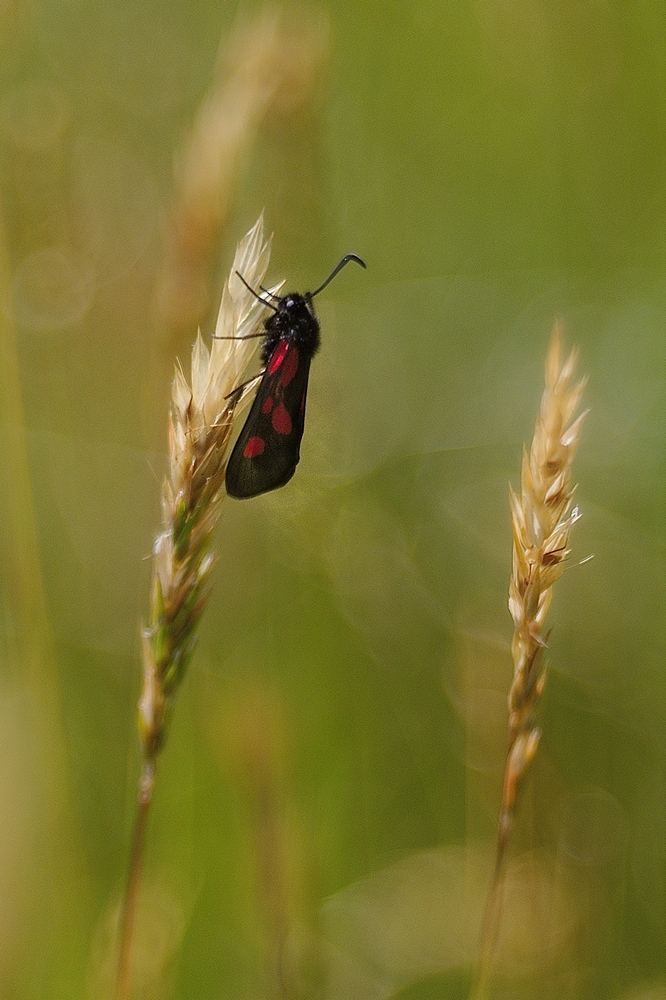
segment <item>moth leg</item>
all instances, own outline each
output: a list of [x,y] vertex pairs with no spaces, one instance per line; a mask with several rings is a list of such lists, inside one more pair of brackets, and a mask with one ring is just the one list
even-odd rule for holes
[[265,373],[265,369],[258,373],[236,387],[228,394],[223,398],[229,399],[242,393],[246,387],[257,381],[261,380]]
[[234,337],[218,336],[214,334],[211,335],[211,339],[221,339],[242,341],[261,337],[265,337],[265,331],[247,335],[239,337]]

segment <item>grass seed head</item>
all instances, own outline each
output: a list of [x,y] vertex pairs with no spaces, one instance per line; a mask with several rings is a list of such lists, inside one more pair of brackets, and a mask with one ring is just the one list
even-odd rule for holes
[[523,456],[520,493],[509,491],[513,533],[513,568],[509,588],[509,609],[514,622],[512,649],[514,675],[509,698],[510,721],[508,771],[517,771],[510,783],[513,787],[536,751],[538,740],[533,713],[546,681],[541,662],[546,640],[544,626],[552,598],[552,586],[562,573],[569,555],[571,530],[580,515],[573,503],[576,486],[571,484],[571,468],[586,411],[573,420],[587,380],[572,384],[577,354],[574,348],[563,362],[561,355],[561,334],[556,323],[545,365],[545,387],[531,447]]
[[264,239],[262,216],[239,244],[231,271],[224,288],[216,328],[216,336],[232,339],[214,339],[209,350],[199,333],[192,351],[190,382],[177,364],[173,383],[169,429],[169,463],[162,496],[162,529],[154,542],[150,616],[143,633],[144,682],[139,705],[139,729],[145,757],[152,760],[163,744],[168,714],[196,644],[197,628],[210,592],[213,565],[212,535],[221,511],[228,449],[235,419],[251,386],[230,396],[239,383],[257,344],[257,339],[241,339],[260,332],[265,313],[262,304],[237,275],[238,271],[253,289],[262,284],[270,256],[270,242]]

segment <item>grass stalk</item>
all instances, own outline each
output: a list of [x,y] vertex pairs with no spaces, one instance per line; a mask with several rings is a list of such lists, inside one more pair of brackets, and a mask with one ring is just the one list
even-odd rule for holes
[[199,334],[192,351],[191,378],[189,382],[178,365],[173,383],[169,427],[169,464],[162,495],[162,529],[154,542],[149,621],[142,630],[143,686],[139,702],[138,724],[143,761],[125,893],[119,926],[116,1000],[129,1000],[133,942],[147,822],[154,788],[155,763],[166,739],[170,714],[196,644],[199,623],[210,593],[215,559],[212,547],[213,533],[221,512],[228,447],[238,409],[253,385],[235,392],[258,340],[244,339],[260,331],[265,309],[237,275],[238,271],[253,289],[262,284],[270,256],[270,243],[264,240],[262,216],[240,243],[223,292],[215,336],[209,350]]
[[483,917],[478,967],[469,1000],[483,1000],[488,996],[493,962],[500,930],[507,855],[515,820],[518,795],[527,769],[537,751],[541,734],[536,719],[536,712],[546,682],[546,669],[543,660],[548,638],[545,624],[552,597],[552,586],[562,574],[569,556],[571,531],[580,514],[573,504],[576,487],[571,485],[571,468],[586,411],[574,418],[586,383],[585,379],[571,385],[578,353],[573,349],[563,361],[560,330],[556,323],[546,359],[544,391],[530,451],[523,454],[520,494],[510,489],[513,536],[513,565],[509,588],[509,609],[515,625],[511,648],[514,670],[508,701],[509,715],[507,750],[496,846],[495,867]]
[[138,899],[138,894],[149,811],[152,800],[152,793],[155,777],[155,766],[153,761],[144,761],[139,787],[128,869],[127,882],[120,915],[119,932],[119,949],[117,983],[117,1000],[128,1000],[130,986],[130,959]]

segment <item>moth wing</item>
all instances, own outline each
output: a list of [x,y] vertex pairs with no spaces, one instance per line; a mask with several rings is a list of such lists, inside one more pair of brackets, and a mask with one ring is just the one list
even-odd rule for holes
[[281,340],[271,357],[248,415],[230,456],[226,472],[226,488],[229,495],[240,499],[253,497],[283,486],[292,478],[300,458],[300,445],[304,429],[306,397],[311,359],[294,345]]

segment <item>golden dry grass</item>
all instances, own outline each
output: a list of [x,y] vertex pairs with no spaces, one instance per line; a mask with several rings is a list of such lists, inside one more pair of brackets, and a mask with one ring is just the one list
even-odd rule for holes
[[563,573],[570,551],[571,530],[581,514],[573,504],[576,488],[571,482],[571,467],[579,442],[581,427],[587,411],[575,416],[587,379],[572,384],[577,355],[574,348],[563,361],[560,329],[556,322],[545,364],[545,385],[530,451],[523,453],[520,493],[510,490],[513,537],[513,565],[509,588],[509,609],[515,625],[511,648],[514,669],[508,702],[509,714],[508,743],[499,820],[494,874],[485,909],[477,973],[469,1000],[481,1000],[487,996],[492,965],[501,919],[501,902],[507,853],[516,813],[517,798],[524,775],[538,748],[540,736],[536,715],[546,678],[543,655],[547,645],[546,618],[552,599],[552,586]]
[[263,281],[270,255],[270,243],[264,240],[262,216],[240,243],[223,294],[214,338],[209,350],[199,334],[193,348],[190,384],[178,365],[175,373],[169,429],[169,467],[162,496],[163,526],[154,543],[150,617],[143,634],[144,683],[139,706],[139,725],[144,756],[153,759],[164,739],[166,718],[196,643],[197,627],[209,594],[213,564],[212,535],[220,514],[229,441],[240,404],[250,390],[252,383],[235,393],[257,341],[252,339],[260,331],[265,308],[238,276],[240,272],[251,287],[258,287]]
[[517,788],[524,771],[536,752],[540,734],[535,721],[535,710],[545,683],[545,673],[541,666],[543,652],[546,647],[545,622],[552,598],[552,586],[562,574],[569,554],[571,530],[580,515],[573,503],[576,487],[571,485],[571,467],[578,445],[581,427],[587,410],[574,419],[587,379],[571,384],[578,353],[574,348],[563,362],[561,336],[556,323],[546,361],[545,386],[530,452],[524,451],[520,493],[510,492],[513,533],[513,567],[509,590],[509,607],[514,623],[512,650],[514,673],[509,696],[509,743],[500,826],[500,833],[513,814]]

